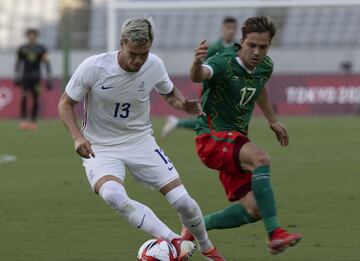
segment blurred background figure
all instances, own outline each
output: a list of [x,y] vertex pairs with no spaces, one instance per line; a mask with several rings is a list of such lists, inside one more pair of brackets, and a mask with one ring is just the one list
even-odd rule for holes
[[[207,58],[208,58],[216,54],[222,52],[226,48],[238,43],[235,42],[235,38],[237,30],[237,18],[230,16],[228,16],[223,19],[221,30],[221,37],[210,45]],[[193,130],[196,126],[196,122],[197,122],[196,118],[184,118],[180,119],[173,115],[171,115],[167,118],[161,133],[162,138],[166,138],[171,132],[177,128],[182,128],[189,129]],[[201,87],[198,87],[199,97],[201,92]]]
[[[17,60],[15,66],[15,85],[22,87],[22,98],[20,104],[20,116],[21,120],[19,124],[19,129],[30,129],[32,130],[37,129],[36,119],[37,120],[39,104],[40,85],[41,75],[41,64],[44,63],[46,70],[46,89],[52,89],[51,68],[47,55],[46,47],[37,42],[39,34],[37,30],[33,28],[27,29],[25,34],[27,39],[27,43],[19,47],[17,51]],[[29,96],[32,96],[32,107],[30,117],[28,119],[28,106]]]
[[223,50],[227,47],[234,45],[235,41],[235,37],[237,32],[237,19],[234,17],[229,16],[224,18],[221,29],[221,36],[216,42],[212,43],[208,51],[208,57],[210,57]]

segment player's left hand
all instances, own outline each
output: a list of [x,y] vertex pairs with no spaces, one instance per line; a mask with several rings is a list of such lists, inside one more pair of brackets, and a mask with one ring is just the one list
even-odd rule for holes
[[289,143],[289,139],[286,128],[279,122],[277,121],[275,122],[270,123],[270,127],[274,132],[276,135],[277,140],[280,142],[281,146],[286,147]]
[[202,109],[201,106],[200,101],[195,99],[191,99],[191,100],[186,99],[184,103],[184,111],[188,113],[189,114],[194,114],[200,116],[205,114]]

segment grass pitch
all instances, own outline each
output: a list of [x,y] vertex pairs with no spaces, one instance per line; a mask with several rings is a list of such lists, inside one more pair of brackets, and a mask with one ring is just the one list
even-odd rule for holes
[[[0,163],[0,261],[86,261],[123,261],[134,260],[139,246],[150,237],[128,225],[98,197],[92,193],[86,179],[80,158],[73,152],[73,142],[58,121],[41,121],[39,130],[35,132],[18,131],[16,121],[0,121],[0,155],[15,155],[18,160]],[[304,233],[305,237],[299,245],[276,257],[270,256],[266,250],[264,227],[261,222],[230,230],[210,231],[210,237],[229,261],[263,261],[267,260],[292,261],[360,261],[360,135],[360,119],[356,117],[335,117],[331,118],[282,118],[288,128],[290,136],[290,146],[284,149],[278,145],[263,119],[255,119],[251,126],[251,137],[254,142],[268,151],[272,159],[272,182],[276,194],[279,216],[283,225],[291,231]],[[174,163],[191,195],[197,200],[205,214],[223,208],[229,204],[218,181],[216,173],[203,166],[195,154],[193,139],[195,134],[186,130],[176,130],[167,140],[157,140]],[[160,218],[176,231],[180,231],[180,224],[176,213],[159,193],[147,189],[136,183],[128,173],[126,185],[129,196],[150,206]],[[160,133],[163,120],[157,118],[153,122],[156,135]],[[202,260],[198,253],[192,260]]]

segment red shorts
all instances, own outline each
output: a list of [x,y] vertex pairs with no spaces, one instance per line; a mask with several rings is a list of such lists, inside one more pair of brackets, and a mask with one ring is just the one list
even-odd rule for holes
[[203,163],[209,168],[219,170],[219,177],[227,195],[228,200],[232,202],[240,199],[246,195],[251,189],[251,182],[252,174],[243,170],[240,165],[239,156],[239,152],[242,146],[250,140],[247,137],[240,133],[235,131],[220,131],[218,132],[213,132],[200,135],[196,137],[196,149],[199,156]]

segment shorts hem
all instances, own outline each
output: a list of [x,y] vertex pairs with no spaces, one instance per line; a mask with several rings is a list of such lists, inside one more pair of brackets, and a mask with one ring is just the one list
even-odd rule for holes
[[245,196],[251,191],[252,191],[252,187],[251,183],[244,185],[238,188],[232,195],[228,197],[228,200],[231,202],[237,201],[241,199]]
[[99,193],[95,191],[95,187],[98,181],[102,178],[106,176],[113,176],[119,179],[124,183],[124,179],[120,177],[113,174],[105,174],[103,175],[98,175],[98,178],[97,176],[95,180],[94,178],[94,182],[92,181],[93,182],[89,182],[93,192],[97,194]]
[[162,184],[156,187],[154,187],[155,189],[159,191],[160,190],[165,186],[173,181],[177,179],[180,179],[180,176],[178,175],[175,177],[173,177],[170,179],[161,183]]

